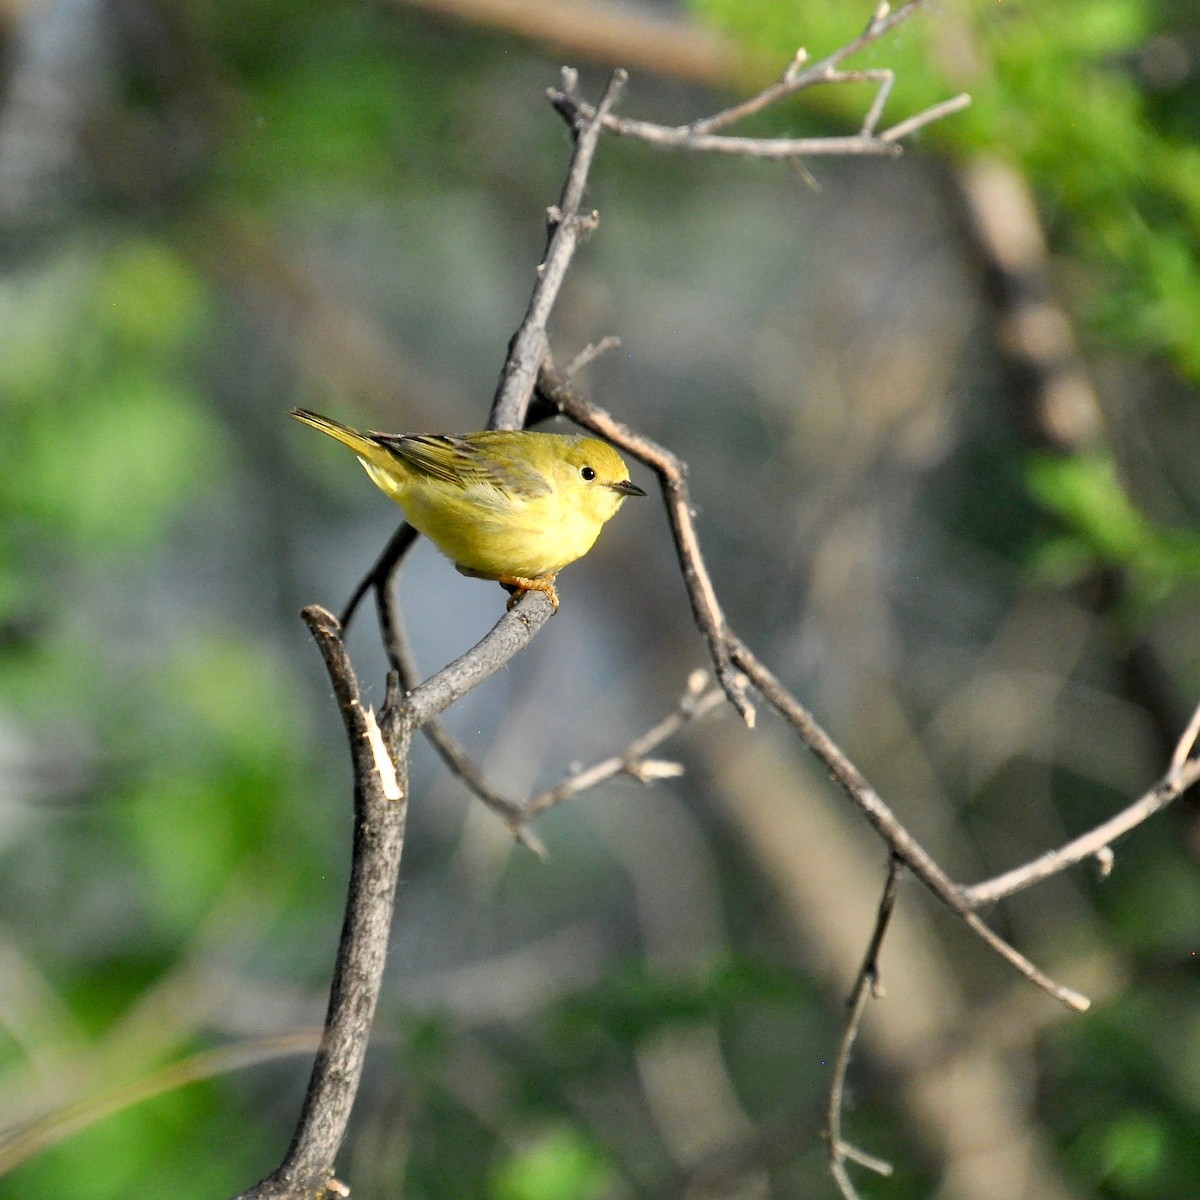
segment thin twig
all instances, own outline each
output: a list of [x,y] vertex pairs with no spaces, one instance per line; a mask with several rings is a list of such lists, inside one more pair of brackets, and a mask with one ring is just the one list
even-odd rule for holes
[[[561,782],[520,802],[499,793],[458,743],[437,719],[426,720],[421,728],[453,774],[488,807],[495,811],[520,842],[543,859],[548,855],[544,845],[528,826],[531,821],[557,805],[588,791],[623,773],[645,784],[683,773],[680,766],[646,757],[689,723],[712,711],[724,695],[718,688],[707,689],[707,675],[702,671],[694,671],[675,710],[619,752],[588,767],[571,772]],[[394,627],[391,651],[402,689],[409,693],[416,685],[416,667],[402,625]]]
[[970,105],[971,99],[969,95],[964,93],[944,100],[892,126],[879,135],[880,141],[894,143],[928,125],[954,113],[961,111]]
[[[601,101],[591,113],[570,124],[576,140],[574,150],[558,205],[549,211],[549,241],[523,321],[511,341],[494,398],[488,424],[491,429],[522,429],[537,373],[548,352],[548,319],[581,236],[593,227],[598,219],[594,212],[583,216],[580,211],[586,181],[597,147],[602,125],[626,84],[627,73],[619,69],[612,74]],[[563,87],[574,89],[576,72],[563,68]]]
[[836,782],[862,812],[894,854],[901,858],[907,868],[944,904],[1025,977],[1059,1001],[1079,1012],[1087,1009],[1091,1001],[1074,990],[1053,980],[980,920],[971,908],[962,888],[953,881],[904,826],[852,762],[816,720],[749,649],[731,634],[731,656],[771,706],[792,726],[812,752],[820,759]]
[[844,1107],[845,1087],[851,1053],[859,1032],[867,1004],[871,997],[879,995],[879,955],[894,908],[904,864],[894,852],[889,857],[888,872],[878,908],[874,928],[848,1003],[848,1016],[835,1060],[828,1098],[826,1131],[831,1172],[846,1200],[860,1200],[845,1168],[848,1158],[885,1176],[893,1172],[890,1164],[866,1153],[846,1142],[842,1136],[842,1115]]
[[359,605],[368,590],[373,587],[380,596],[379,603],[386,605],[387,601],[382,594],[386,592],[396,571],[419,535],[415,529],[406,523],[402,523],[384,548],[376,561],[356,587],[339,617],[339,624],[344,631],[348,628]]
[[752,97],[707,118],[695,122],[689,127],[699,133],[710,133],[730,126],[803,89],[837,80],[833,77],[847,75],[836,71],[840,64],[886,34],[927,5],[930,0],[912,0],[893,13],[886,3],[877,7],[864,31],[858,36],[807,67],[808,55],[805,49],[799,49],[779,80]]
[[565,378],[544,365],[537,378],[538,395],[582,427],[591,430],[628,452],[657,473],[696,623],[707,642],[717,678],[728,698],[750,728],[755,721],[755,710],[747,695],[745,679],[732,663],[727,646],[727,626],[696,535],[690,498],[686,482],[686,467],[674,454],[626,426],[604,410],[588,402]]
[[695,671],[692,675],[675,711],[670,714],[620,752],[585,769],[574,772],[558,784],[530,798],[522,807],[524,821],[531,820],[563,802],[597,786],[620,774],[626,774],[642,783],[680,775],[683,769],[678,764],[647,760],[646,756],[680,731],[683,726],[713,710],[724,697],[720,688],[707,688],[707,675],[702,671]]
[[[665,148],[677,148],[697,152],[730,154],[763,159],[790,160],[807,156],[892,155],[900,154],[900,139],[969,105],[971,99],[965,93],[937,103],[878,134],[877,126],[895,81],[894,71],[884,68],[843,71],[839,65],[917,13],[930,0],[913,0],[893,13],[887,4],[880,4],[862,34],[806,68],[807,52],[801,48],[777,81],[748,98],[713,115],[679,126],[665,126],[651,122],[601,113],[578,94],[574,77],[564,76],[564,87],[550,95],[554,105],[573,127],[583,121],[598,120],[607,131]],[[874,83],[878,87],[856,135],[797,138],[759,138],[727,135],[719,132],[805,89],[817,86],[862,83]]]
[[1185,766],[1191,758],[1196,749],[1197,740],[1200,736],[1200,706],[1197,706],[1184,732],[1175,746],[1170,763],[1168,778],[1174,779],[1183,775]]
[[592,362],[603,355],[619,348],[621,343],[619,337],[612,335],[607,335],[599,341],[585,346],[571,361],[563,370],[564,376],[569,379]]
[[1173,802],[1200,780],[1200,758],[1191,756],[1200,732],[1200,709],[1198,707],[1177,745],[1167,772],[1157,784],[1127,807],[1096,827],[1062,846],[994,878],[962,889],[964,898],[972,908],[978,908],[1029,887],[1085,859],[1103,856],[1102,870],[1106,859],[1111,870],[1111,844]]
[[[526,827],[524,807],[496,790],[458,742],[439,720],[432,718],[423,723],[422,732],[435,749],[448,769],[484,804],[498,814],[518,840],[540,858],[547,858],[545,846],[535,834]],[[396,673],[402,690],[408,695],[420,684],[419,670],[392,588],[377,590],[380,612],[380,625],[389,662]]]

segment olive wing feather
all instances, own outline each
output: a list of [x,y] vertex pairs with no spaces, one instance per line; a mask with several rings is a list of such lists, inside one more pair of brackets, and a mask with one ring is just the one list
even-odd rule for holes
[[465,489],[476,486],[490,487],[510,495],[530,498],[548,493],[551,487],[544,475],[524,461],[513,438],[523,437],[502,431],[490,431],[466,436],[444,435],[372,435],[374,440],[393,454],[412,470],[429,478],[456,485]]

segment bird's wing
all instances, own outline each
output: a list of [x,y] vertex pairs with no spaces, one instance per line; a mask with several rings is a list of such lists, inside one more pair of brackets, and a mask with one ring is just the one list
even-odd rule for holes
[[465,436],[445,435],[373,435],[374,440],[394,454],[410,469],[427,477],[467,488],[477,486],[494,488],[506,494],[529,498],[547,493],[550,485],[542,474],[525,464],[512,452],[507,453],[503,433],[490,432]]

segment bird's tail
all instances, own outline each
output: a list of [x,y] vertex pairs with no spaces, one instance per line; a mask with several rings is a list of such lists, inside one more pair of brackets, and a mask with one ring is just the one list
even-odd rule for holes
[[385,456],[380,445],[371,437],[330,418],[302,408],[293,408],[290,412],[291,416],[341,442],[349,447],[362,457],[376,462]]

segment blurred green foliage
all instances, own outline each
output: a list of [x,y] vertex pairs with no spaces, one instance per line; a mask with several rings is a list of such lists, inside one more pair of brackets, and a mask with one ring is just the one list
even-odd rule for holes
[[[1097,342],[1166,356],[1194,383],[1200,383],[1200,160],[1194,76],[1169,66],[1200,32],[1196,8],[1169,0],[1068,0],[1048,6],[1030,0],[968,0],[927,12],[845,64],[845,68],[890,67],[897,79],[884,119],[885,125],[962,89],[971,92],[968,110],[922,131],[920,142],[958,156],[982,151],[1018,164],[1038,194],[1058,250],[1087,266],[1090,286],[1074,300]],[[780,62],[801,42],[815,59],[854,36],[864,27],[863,6],[851,3],[820,5],[760,0],[688,0],[693,10]],[[862,112],[862,86],[822,88],[817,102],[844,121]]]
[[492,1191],[495,1200],[589,1200],[603,1195],[611,1182],[603,1157],[584,1141],[576,1130],[569,1128],[544,1130],[534,1142],[520,1151],[496,1169]]
[[1092,453],[1068,457],[1031,454],[1027,476],[1031,493],[1063,522],[1065,532],[1038,545],[1032,558],[1035,571],[1061,585],[1094,576],[1098,570],[1120,568],[1128,585],[1128,617],[1135,621],[1178,587],[1200,583],[1200,533],[1160,528],[1132,504],[1109,455]]

